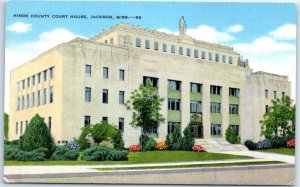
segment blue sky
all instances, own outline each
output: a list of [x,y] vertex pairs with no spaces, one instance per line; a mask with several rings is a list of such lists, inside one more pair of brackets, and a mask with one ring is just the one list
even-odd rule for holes
[[[76,1],[72,2],[68,1],[60,2],[54,1],[50,2],[36,1],[8,1],[6,9],[6,86],[8,89],[9,71],[46,50],[62,42],[65,42],[77,36],[88,38],[120,22],[125,22],[170,33],[177,34],[178,30],[178,22],[181,16],[184,16],[187,23],[187,34],[197,39],[232,46],[237,51],[250,60],[250,67],[257,71],[261,70],[290,76],[293,88],[291,97],[295,97],[296,59],[296,7],[294,4],[282,3],[225,3],[181,2],[99,2],[95,1],[83,2]],[[88,19],[60,19],[52,18],[48,19],[38,18],[30,18],[31,14],[42,15],[87,15]],[[90,15],[111,15],[115,18],[118,16],[141,16],[141,19],[90,19]],[[12,17],[15,14],[27,14],[29,18]],[[5,112],[9,108],[6,103]]]

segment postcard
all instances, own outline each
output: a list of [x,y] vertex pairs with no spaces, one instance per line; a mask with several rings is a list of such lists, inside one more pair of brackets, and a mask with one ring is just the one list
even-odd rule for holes
[[8,183],[66,183],[107,184],[252,185],[295,185],[295,177],[296,35],[296,6],[291,3],[261,3],[155,2],[145,1],[141,2],[69,1],[6,1],[5,48],[5,108],[4,181]]

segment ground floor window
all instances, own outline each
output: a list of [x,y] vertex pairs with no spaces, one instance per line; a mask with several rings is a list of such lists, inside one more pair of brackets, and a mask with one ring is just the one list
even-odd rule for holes
[[158,134],[158,127],[156,126],[148,129],[145,129],[143,130],[145,134]]
[[238,135],[239,137],[239,125],[231,125],[233,124],[229,125],[229,127],[234,129],[237,137]]
[[179,125],[180,127],[180,123],[178,122],[168,122],[168,134],[173,133],[174,130],[176,125]]
[[195,139],[196,138],[203,138],[203,127],[202,123],[192,123],[193,127],[193,131]]
[[221,136],[221,124],[211,124],[211,136]]

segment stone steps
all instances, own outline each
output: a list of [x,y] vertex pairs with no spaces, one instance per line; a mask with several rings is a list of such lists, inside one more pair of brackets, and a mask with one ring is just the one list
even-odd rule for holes
[[203,145],[207,152],[218,152],[235,151],[250,151],[244,145],[240,144],[231,144],[224,139],[219,138],[216,138],[212,139],[199,139],[195,140],[195,144],[198,144]]

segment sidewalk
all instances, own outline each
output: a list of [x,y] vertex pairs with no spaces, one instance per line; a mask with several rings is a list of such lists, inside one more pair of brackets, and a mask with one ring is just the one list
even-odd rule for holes
[[252,159],[236,159],[228,160],[196,161],[185,162],[167,163],[159,163],[139,164],[105,165],[77,165],[71,166],[67,165],[63,166],[62,165],[52,166],[4,166],[4,175],[26,175],[35,174],[39,175],[48,174],[55,174],[76,173],[89,173],[106,172],[110,171],[98,171],[92,168],[103,168],[130,167],[135,168],[133,167],[150,166],[163,166],[186,165],[200,164],[229,163],[247,162],[268,161],[281,161],[290,164],[295,164],[295,157],[293,156],[270,153],[267,153],[251,151],[229,151],[227,152],[221,152],[224,154],[231,154],[248,156],[255,157]]

